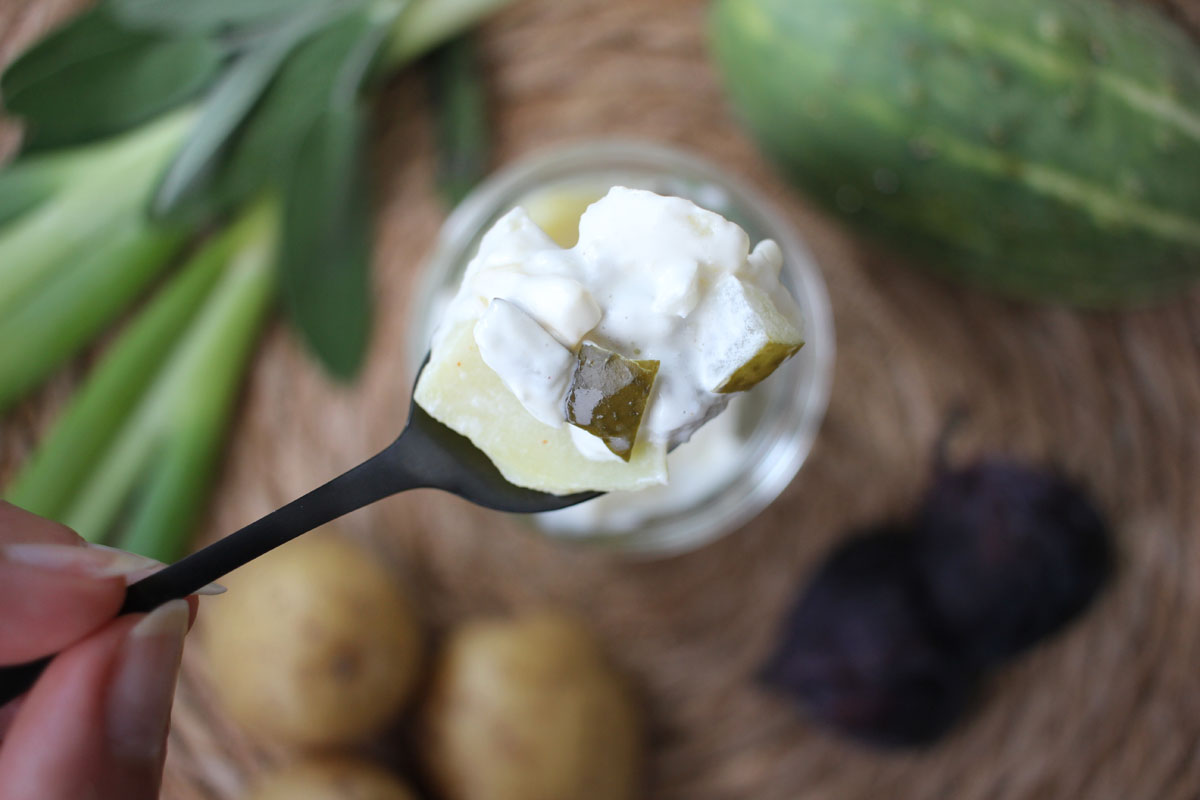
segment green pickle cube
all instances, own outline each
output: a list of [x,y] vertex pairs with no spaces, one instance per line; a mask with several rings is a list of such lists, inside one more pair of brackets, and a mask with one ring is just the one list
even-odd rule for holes
[[697,347],[700,357],[702,379],[709,391],[722,394],[749,390],[767,377],[803,346],[803,333],[776,304],[775,300],[759,287],[742,281],[733,275],[727,275],[716,284],[695,314],[700,323]]
[[629,460],[660,363],[656,360],[633,360],[591,343],[583,343],[580,348],[566,398],[566,421],[600,438],[610,451],[624,460]]
[[747,391],[755,386],[774,372],[776,368],[791,356],[798,352],[802,345],[768,340],[740,367],[716,389],[716,393],[731,393]]

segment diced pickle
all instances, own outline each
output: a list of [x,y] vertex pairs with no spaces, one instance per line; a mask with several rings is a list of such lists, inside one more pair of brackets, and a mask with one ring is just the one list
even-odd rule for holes
[[659,365],[658,360],[634,360],[585,341],[580,348],[566,399],[566,418],[568,422],[602,439],[610,451],[624,460],[629,460]]
[[752,388],[767,377],[788,358],[800,350],[801,344],[784,343],[776,341],[767,341],[757,352],[716,389],[716,393],[730,393],[746,391]]
[[756,286],[738,279],[735,275],[726,275],[715,284],[694,316],[698,331],[696,343],[701,377],[709,391],[723,394],[748,390],[771,374],[778,366],[803,346],[803,332],[776,304],[768,293]]
[[579,236],[579,219],[587,208],[605,194],[608,188],[585,184],[574,186],[555,186],[537,191],[522,198],[518,203],[535,223],[561,247],[568,248],[576,246]]
[[594,460],[583,455],[574,443],[570,431],[578,429],[568,425],[548,426],[529,413],[493,370],[483,361],[473,335],[474,321],[457,324],[434,346],[428,365],[422,370],[413,399],[435,418],[467,438],[488,455],[509,483],[561,495],[582,491],[634,491],[667,484],[666,445],[640,436],[629,459]]

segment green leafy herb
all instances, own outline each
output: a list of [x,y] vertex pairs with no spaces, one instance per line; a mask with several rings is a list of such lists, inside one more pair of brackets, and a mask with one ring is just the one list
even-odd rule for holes
[[102,7],[86,13],[35,46],[6,70],[0,84],[8,111],[25,119],[28,129],[24,148],[28,151],[79,144],[119,132],[150,119],[190,99],[216,76],[222,60],[221,48],[214,40],[199,36],[167,37],[121,28]]
[[134,300],[192,236],[228,217],[235,221],[208,239],[121,333],[8,491],[8,499],[74,526],[85,535],[169,561],[180,553],[209,484],[245,367],[277,284],[294,326],[332,374],[348,378],[360,368],[368,338],[370,219],[365,177],[363,87],[378,65],[398,69],[506,0],[100,0],[100,4],[43,39],[0,74],[6,109],[26,122],[26,153],[0,171],[0,342],[20,342],[20,347],[0,347],[0,410],[44,377]]
[[357,373],[365,353],[369,330],[370,213],[362,149],[363,125],[357,92],[384,37],[387,24],[366,14],[354,14],[334,24],[306,44],[289,63],[263,111],[260,127],[252,126],[246,135],[250,153],[256,143],[277,142],[275,160],[233,162],[249,169],[287,166],[274,175],[281,178],[284,191],[284,215],[281,251],[281,278],[285,309],[309,345],[336,378],[349,379]]
[[309,7],[321,5],[328,6],[333,5],[333,0],[109,0],[113,15],[123,23],[131,27],[143,27],[178,33],[214,32],[238,26],[265,23],[304,11]]
[[181,230],[153,224],[138,215],[115,223],[97,247],[79,255],[77,263],[39,288],[31,298],[0,318],[0,342],[37,341],[37,347],[0,347],[0,410],[39,383],[57,366],[80,349],[131,302],[164,267],[183,242],[184,234]]
[[[361,152],[362,126],[357,94],[392,21],[389,17],[353,9],[328,19],[281,63],[259,70],[256,75],[278,74],[223,153],[214,180],[217,203],[234,206],[267,184],[281,187],[284,199],[283,242],[280,253],[284,306],[306,342],[334,375],[345,380],[356,374],[365,352],[369,320],[369,214]],[[234,132],[232,104],[226,100],[212,106],[227,116],[206,127],[203,117],[192,138],[173,166],[156,199],[168,209],[186,195],[187,180],[198,186],[205,173],[204,164],[218,156],[222,143]]]
[[121,426],[159,369],[221,275],[230,250],[224,236],[197,254],[188,263],[122,333],[9,488],[6,499],[43,516],[60,519],[67,511],[72,499],[118,433]]
[[0,226],[33,210],[51,197],[62,186],[70,171],[69,165],[60,153],[33,159],[25,159],[0,172]]
[[238,385],[272,295],[277,214],[270,203],[261,203],[250,209],[239,222],[208,243],[117,341],[8,492],[8,500],[69,524],[89,540],[113,542],[166,561],[179,556],[209,481]]
[[[59,309],[43,317],[29,351],[43,353],[43,359],[13,359],[7,366],[14,378],[4,403],[49,371],[134,297],[174,247],[151,245],[216,222],[268,189],[281,199],[283,241],[278,251],[285,305],[294,326],[331,373],[348,379],[360,366],[368,337],[369,204],[364,180],[362,90],[379,65],[396,68],[452,36],[506,0],[102,0],[98,6],[59,28],[10,65],[0,77],[7,110],[27,122],[26,151],[55,150],[24,157],[0,171],[0,328],[30,319],[28,308]],[[67,148],[154,118],[200,95],[200,103],[113,140]],[[94,308],[68,319],[68,309],[80,310],[102,273],[116,282],[97,294]],[[142,226],[137,218],[151,210],[158,224]]]
[[370,227],[361,150],[362,125],[358,109],[330,109],[315,120],[301,144],[294,167],[285,188],[284,220],[281,250],[281,276],[285,308],[308,343],[335,376],[346,380],[356,375],[365,354],[369,328],[369,289]]
[[219,166],[213,189],[223,204],[240,203],[253,196],[265,185],[280,185],[296,156],[300,141],[315,120],[329,105],[343,64],[361,40],[372,28],[368,17],[359,11],[340,15],[297,47],[281,66],[261,100],[240,130],[233,136]]
[[[330,12],[324,5],[315,6],[288,19],[276,29],[265,35],[256,47],[234,60],[208,95],[195,126],[165,175],[153,201],[153,212],[160,217],[172,215],[200,187],[204,186],[220,150],[249,113],[273,79],[290,52],[308,36],[329,22]],[[261,180],[242,196],[240,200],[263,189]]]
[[[182,555],[222,450],[223,434],[232,418],[241,377],[248,366],[261,325],[274,295],[277,215],[274,206],[264,205],[248,217],[225,275],[173,356],[172,370],[163,376],[155,394],[147,398],[148,405],[159,405],[171,415],[162,448],[153,461],[149,478],[143,486],[139,504],[116,543],[122,548],[168,562]],[[189,390],[203,382],[203,391]]]
[[432,93],[437,115],[438,141],[438,157],[437,184],[442,195],[451,206],[457,205],[482,178],[487,168],[489,139],[485,95],[477,57],[470,36],[462,36],[436,49],[431,56]]
[[55,192],[23,212],[0,230],[0,318],[29,299],[47,282],[80,264],[80,254],[97,248],[115,224],[134,215],[142,215],[145,203],[169,155],[177,146],[191,118],[181,111],[125,135],[53,156],[55,161],[26,162],[58,165],[52,169],[65,169],[71,180],[61,182]]
[[128,46],[131,41],[145,41],[148,37],[141,34],[133,34],[116,23],[104,9],[98,7],[78,15],[44,37],[7,66],[0,80],[0,88],[6,97],[6,105],[21,94],[54,77],[63,70],[99,57],[103,57]]

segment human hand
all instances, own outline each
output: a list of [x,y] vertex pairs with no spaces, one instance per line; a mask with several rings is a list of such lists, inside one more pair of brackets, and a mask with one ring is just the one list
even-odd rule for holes
[[126,585],[162,565],[121,551],[90,546],[68,528],[0,501],[0,665],[17,664],[59,652],[28,694],[0,708],[0,800],[152,800],[158,796],[171,708],[184,640],[195,610],[195,599],[171,601],[148,614],[115,617],[123,601]]

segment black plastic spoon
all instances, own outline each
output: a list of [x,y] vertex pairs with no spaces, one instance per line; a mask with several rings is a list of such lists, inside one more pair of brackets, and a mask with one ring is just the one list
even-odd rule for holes
[[[413,402],[407,425],[397,439],[380,453],[323,485],[224,538],[129,586],[120,614],[145,613],[173,599],[184,598],[235,569],[310,530],[388,496],[411,489],[432,488],[449,492],[484,507],[512,513],[534,513],[572,506],[600,494],[589,492],[560,496],[518,487],[505,480],[489,458],[464,437],[445,426]],[[0,706],[28,691],[54,655],[36,661],[0,668]]]

